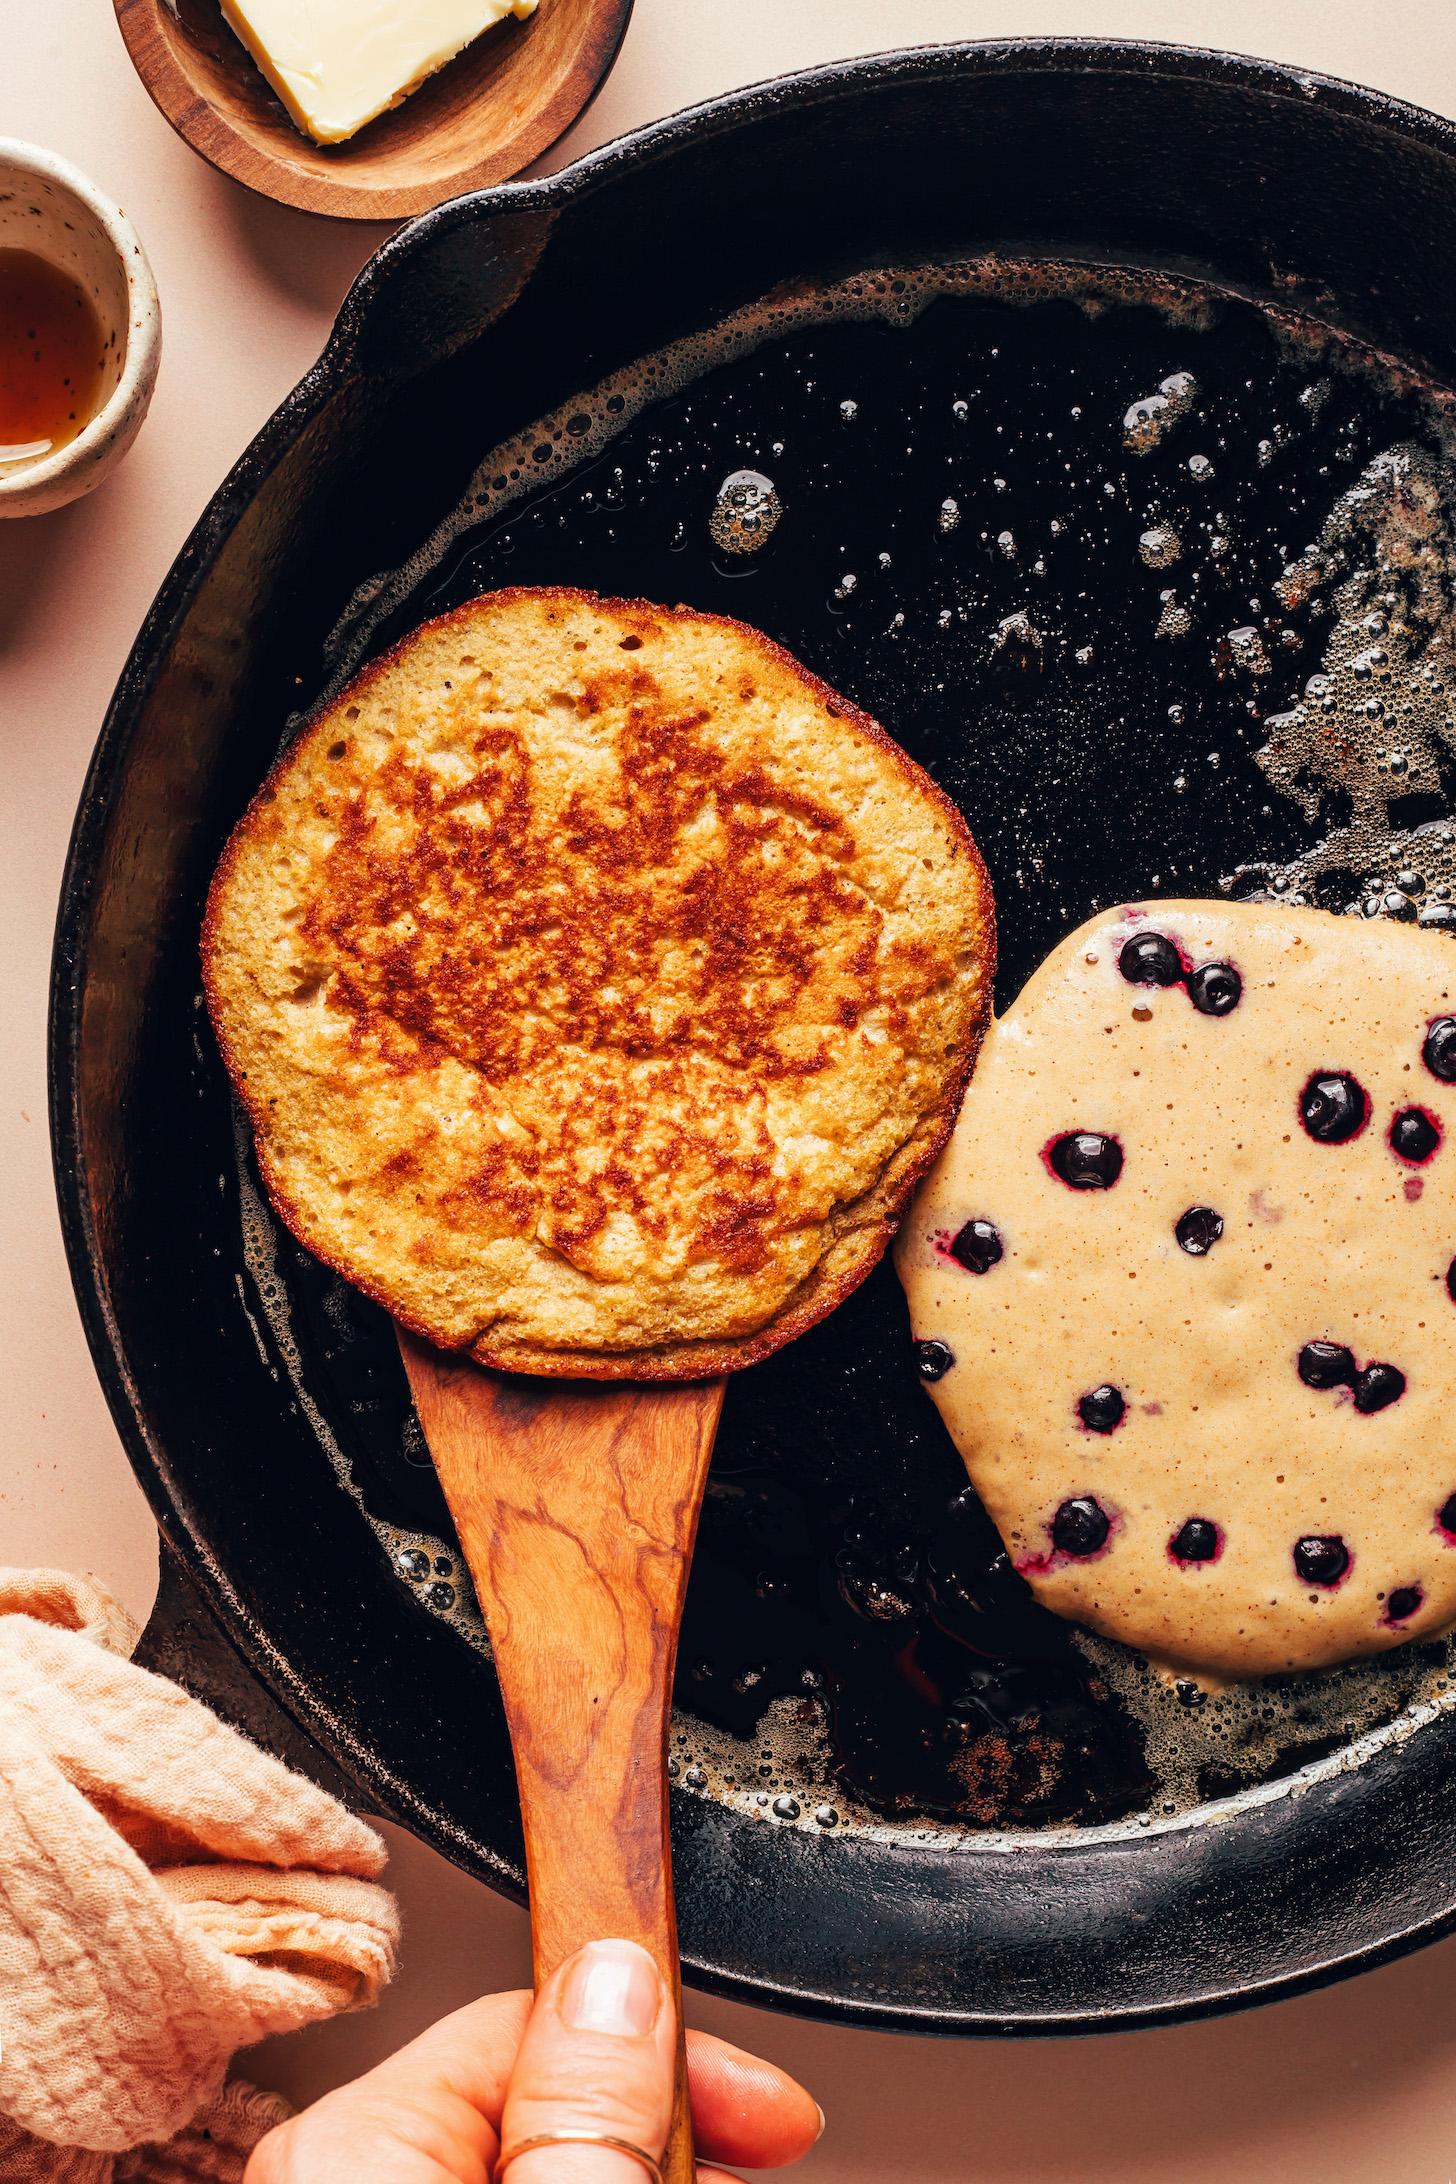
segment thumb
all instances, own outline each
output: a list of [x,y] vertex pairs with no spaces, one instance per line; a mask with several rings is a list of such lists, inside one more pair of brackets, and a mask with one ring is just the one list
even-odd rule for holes
[[[579,2132],[623,2140],[659,2160],[666,2144],[672,2107],[677,2031],[665,1984],[651,1956],[633,1942],[610,1940],[590,1944],[564,1963],[541,1989],[527,2027],[507,2093],[500,2140],[505,2151],[546,2133]],[[507,2184],[644,2184],[645,2170],[629,2156],[598,2145],[567,2142],[525,2153],[509,2163]]]

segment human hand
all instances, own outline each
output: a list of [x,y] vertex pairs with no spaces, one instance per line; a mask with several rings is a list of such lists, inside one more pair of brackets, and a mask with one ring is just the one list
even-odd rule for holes
[[[365,2076],[327,2096],[262,2140],[248,2164],[243,2184],[489,2184],[500,2148],[552,2131],[583,2129],[628,2141],[659,2158],[666,2142],[672,2101],[675,2025],[663,1982],[647,1952],[624,1941],[592,1943],[560,1967],[535,2000],[525,1992],[489,1996],[452,2014]],[[816,2142],[823,2120],[811,2096],[777,2068],[704,2034],[689,2032],[686,2040],[695,2136],[699,2153],[709,2160],[772,2168],[796,2161]],[[645,2170],[629,2156],[594,2145],[559,2145],[522,2154],[510,2163],[506,2184],[644,2184]],[[712,2167],[698,2169],[700,2184],[733,2184]]]

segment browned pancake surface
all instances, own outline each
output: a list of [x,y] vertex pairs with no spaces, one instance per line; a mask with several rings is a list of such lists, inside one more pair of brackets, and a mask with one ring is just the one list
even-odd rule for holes
[[359,679],[303,732],[237,829],[214,880],[203,946],[207,993],[224,1051],[250,1113],[273,1201],[303,1241],[431,1340],[519,1370],[689,1378],[761,1356],[827,1310],[879,1256],[907,1190],[945,1135],[985,1017],[993,946],[989,889],[969,834],[949,803],[878,729],[755,632],[722,619],[558,590],[497,592],[427,626]]

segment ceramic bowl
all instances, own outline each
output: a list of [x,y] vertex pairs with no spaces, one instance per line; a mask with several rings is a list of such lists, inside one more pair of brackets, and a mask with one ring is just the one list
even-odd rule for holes
[[100,405],[78,437],[50,456],[0,469],[0,518],[44,513],[73,501],[97,487],[130,447],[151,402],[160,357],[161,317],[155,281],[139,240],[127,216],[70,162],[40,147],[0,137],[0,249],[25,248],[72,274],[92,301],[106,341]]

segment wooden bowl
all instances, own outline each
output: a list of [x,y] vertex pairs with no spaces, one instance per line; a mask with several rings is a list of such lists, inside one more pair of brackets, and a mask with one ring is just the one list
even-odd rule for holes
[[633,0],[547,0],[525,22],[507,21],[487,32],[402,103],[364,127],[356,138],[342,145],[320,146],[300,133],[259,69],[223,20],[216,0],[113,0],[129,55],[153,101],[178,133],[217,169],[277,202],[337,218],[391,220],[413,216],[448,198],[511,178],[553,144],[589,104],[617,56]]

